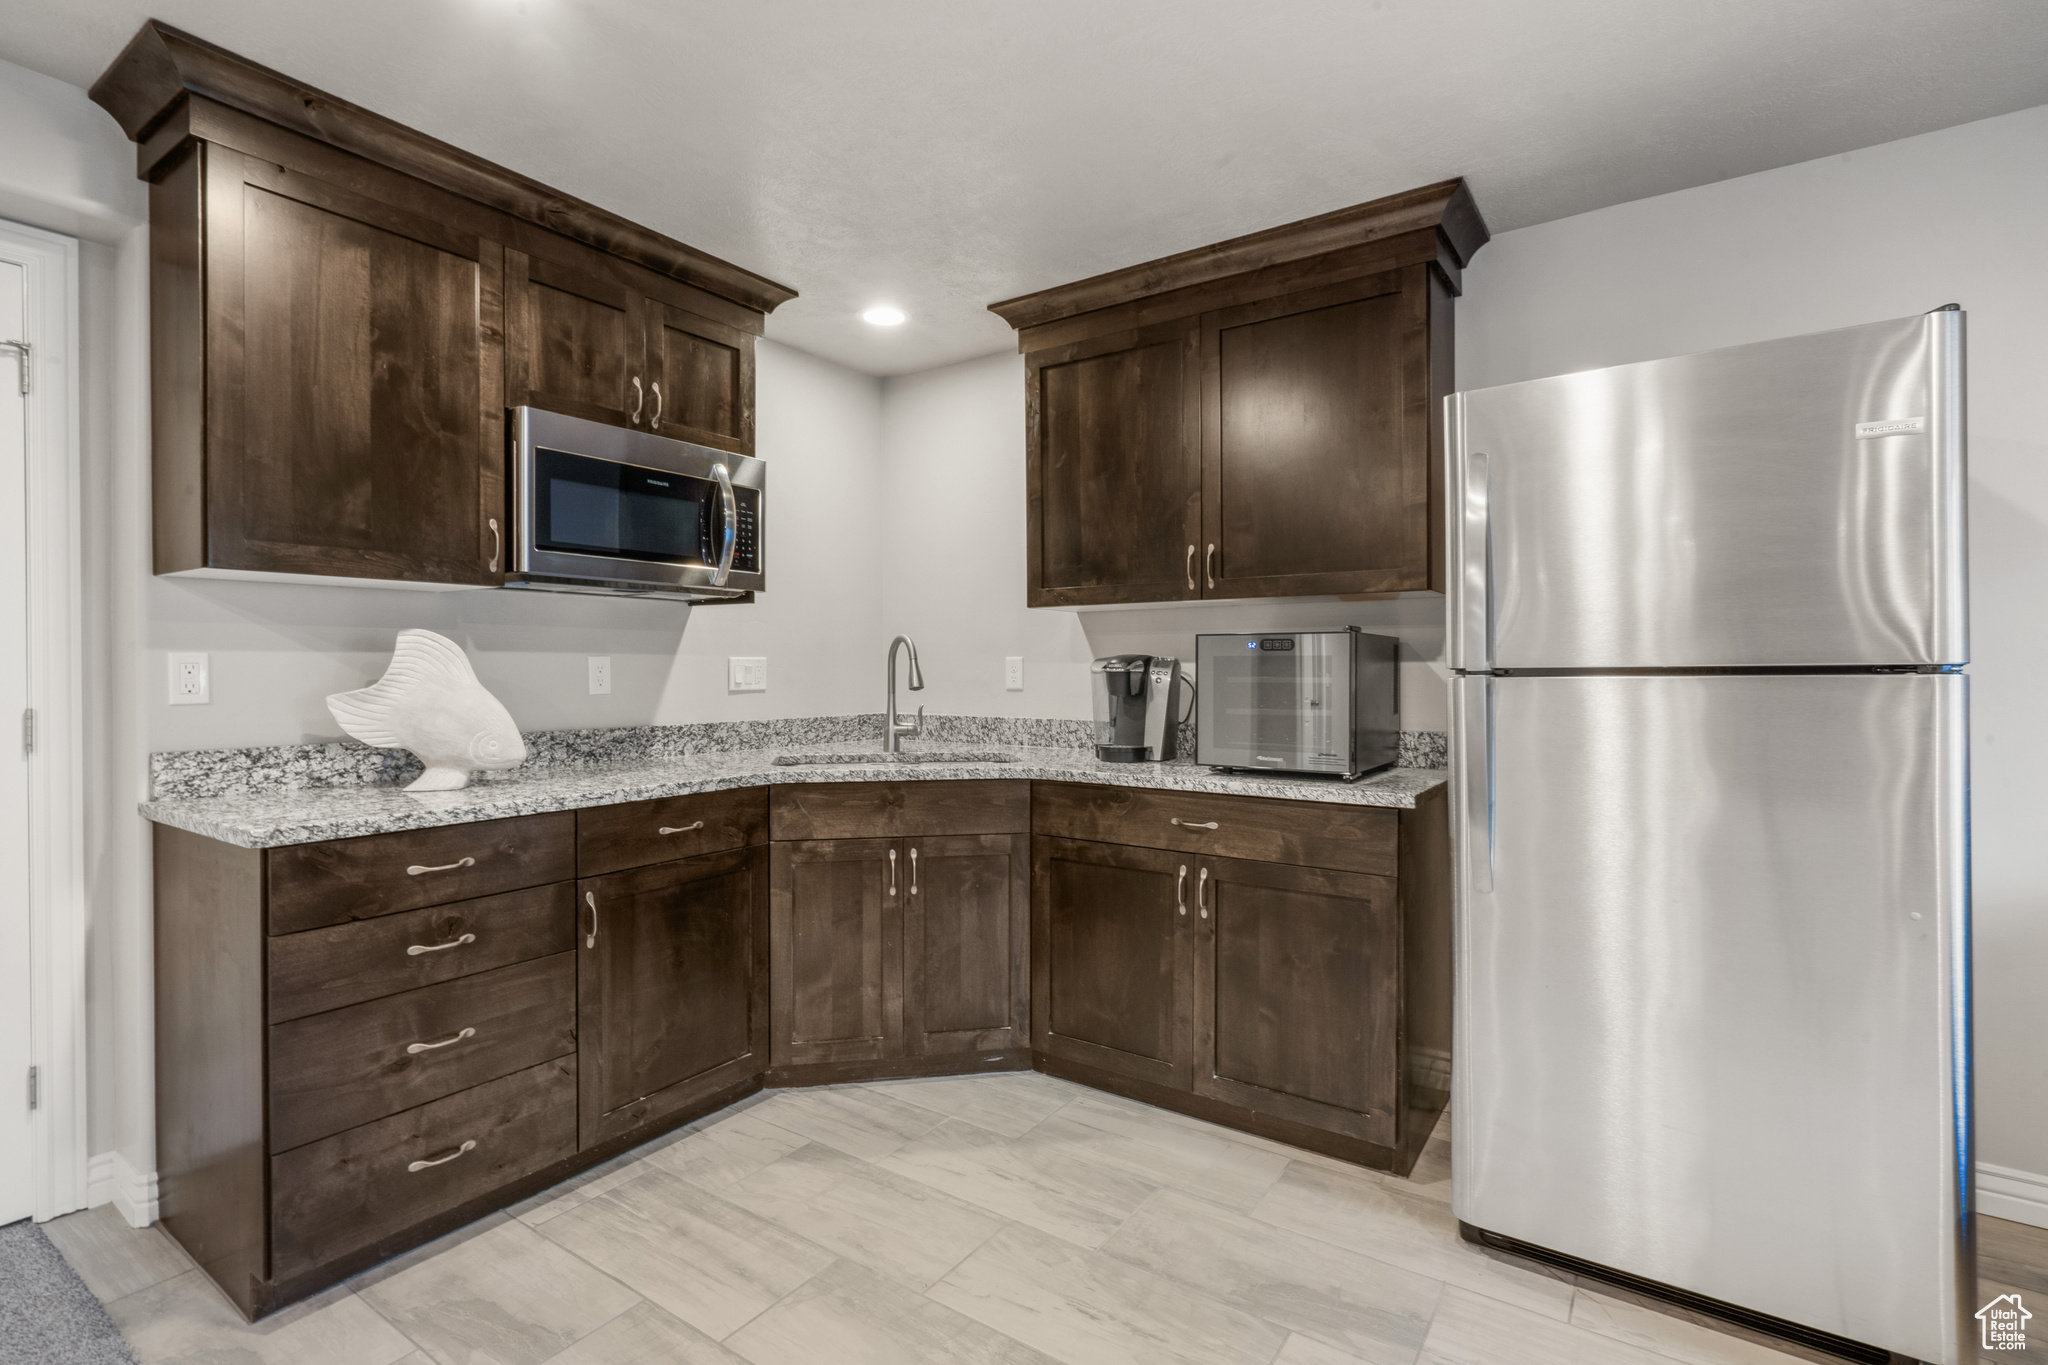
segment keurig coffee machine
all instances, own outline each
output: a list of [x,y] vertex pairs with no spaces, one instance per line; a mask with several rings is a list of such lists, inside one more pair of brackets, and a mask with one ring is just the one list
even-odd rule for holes
[[1096,659],[1092,666],[1095,753],[1099,759],[1111,762],[1167,761],[1175,758],[1178,721],[1182,709],[1180,665],[1177,658],[1140,655],[1121,655]]

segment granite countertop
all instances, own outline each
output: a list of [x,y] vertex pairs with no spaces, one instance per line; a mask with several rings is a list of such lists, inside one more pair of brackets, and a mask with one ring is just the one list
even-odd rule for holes
[[1449,779],[1445,769],[1396,767],[1350,783],[1328,779],[1221,773],[1187,762],[1124,764],[1101,762],[1085,748],[989,743],[905,743],[906,754],[940,751],[1007,755],[1011,761],[777,764],[777,759],[847,756],[851,746],[843,742],[723,750],[613,763],[563,764],[522,769],[502,777],[484,774],[462,791],[409,794],[395,786],[368,784],[239,790],[208,795],[166,796],[141,804],[141,813],[152,821],[243,847],[257,849],[752,786],[793,783],[994,779],[1071,781],[1154,789],[1402,808]]

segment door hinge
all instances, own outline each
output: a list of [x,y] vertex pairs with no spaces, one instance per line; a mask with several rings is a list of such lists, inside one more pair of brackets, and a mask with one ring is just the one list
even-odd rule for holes
[[34,752],[35,738],[35,712],[33,708],[25,708],[22,714],[21,729],[21,741],[23,756],[29,756]]
[[28,1071],[28,1108],[32,1111],[39,1109],[39,1067],[31,1066]]
[[20,370],[19,377],[19,390],[21,395],[25,397],[29,395],[31,390],[31,370],[32,344],[25,341],[11,340],[0,340],[0,350],[13,350],[18,353]]

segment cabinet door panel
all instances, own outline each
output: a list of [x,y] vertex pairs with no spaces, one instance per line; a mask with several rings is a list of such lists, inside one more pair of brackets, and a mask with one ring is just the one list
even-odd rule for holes
[[1231,1104],[1391,1146],[1397,1134],[1399,1024],[1401,1019],[1400,936],[1394,881],[1388,878],[1225,859],[1204,859],[1198,895],[1194,1090]]
[[651,427],[661,434],[748,454],[753,454],[753,337],[742,332],[669,305],[653,304],[652,363],[662,385],[658,422],[650,410]]
[[1185,1090],[1189,1077],[1187,1000],[1183,985],[1192,969],[1192,946],[1184,929],[1193,892],[1194,859],[1163,851],[1042,838],[1033,840],[1032,1009],[1034,1050]]
[[916,1054],[988,1052],[1027,1047],[1029,846],[1025,835],[997,835],[905,839],[909,877],[904,906],[906,1050]]
[[1402,287],[1412,272],[1397,272],[1210,314],[1203,323],[1204,595],[1212,597],[1419,590],[1429,586],[1428,298]]
[[763,899],[765,870],[756,849],[742,849],[587,879],[578,885],[584,920],[580,939],[582,1143],[586,1147],[648,1124],[761,1071],[764,1010],[757,916]]
[[1199,396],[1195,327],[1178,322],[1043,351],[1027,356],[1027,465],[1029,605],[1040,606],[1180,599],[1197,596],[1193,550],[1200,530]]
[[650,411],[647,387],[645,332],[646,302],[637,293],[614,281],[538,257],[508,252],[507,404],[528,405],[594,420],[635,427]]
[[882,1059],[899,1052],[902,1034],[901,903],[906,872],[901,844],[885,838],[807,841],[774,845],[772,887],[774,1065]]
[[213,147],[207,152],[207,246],[211,301],[205,566],[214,568],[463,583],[491,581],[482,517],[487,480],[494,489],[500,419],[486,414],[487,371],[501,363],[494,325],[486,325],[484,299],[498,296],[498,248],[418,215]]

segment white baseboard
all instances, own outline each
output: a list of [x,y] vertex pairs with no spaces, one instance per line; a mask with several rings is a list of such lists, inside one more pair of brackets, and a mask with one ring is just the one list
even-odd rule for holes
[[137,1172],[119,1152],[106,1152],[92,1156],[89,1160],[87,1206],[93,1208],[111,1202],[131,1227],[144,1228],[158,1219],[158,1184],[156,1175]]
[[1976,1209],[1980,1213],[2048,1229],[2048,1176],[1979,1162],[1976,1167]]

